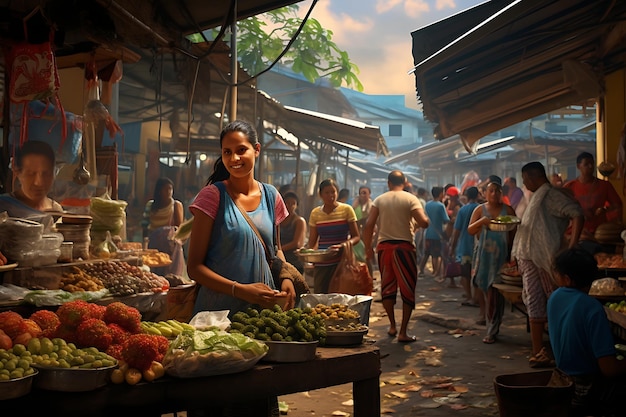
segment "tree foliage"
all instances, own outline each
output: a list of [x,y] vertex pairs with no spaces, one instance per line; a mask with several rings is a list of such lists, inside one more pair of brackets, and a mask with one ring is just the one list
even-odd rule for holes
[[[338,87],[343,85],[363,92],[363,86],[357,76],[359,69],[350,59],[347,52],[340,49],[332,40],[333,32],[322,27],[319,21],[310,17],[303,26],[302,30],[285,55],[281,58],[281,63],[291,67],[294,72],[302,74],[308,81],[313,82],[325,76],[333,86]],[[297,32],[303,20],[297,16],[298,5],[291,5],[268,12],[239,21],[237,26],[238,58],[243,68],[250,74],[257,74],[266,69],[271,63],[277,59]],[[215,29],[212,36],[216,36],[219,30]]]

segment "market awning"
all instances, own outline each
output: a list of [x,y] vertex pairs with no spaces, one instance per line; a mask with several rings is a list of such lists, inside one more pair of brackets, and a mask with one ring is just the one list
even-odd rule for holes
[[304,109],[288,106],[284,106],[285,112],[285,118],[289,122],[284,127],[299,137],[315,140],[316,137],[323,138],[333,141],[352,145],[364,150],[388,156],[389,152],[385,139],[382,135],[378,126],[369,125],[363,122]]
[[467,149],[485,135],[519,122],[569,105],[581,103],[601,96],[604,76],[622,67],[626,50],[626,2],[609,0],[493,0],[412,33],[417,93],[426,118],[436,124],[435,135],[440,140],[458,134]]

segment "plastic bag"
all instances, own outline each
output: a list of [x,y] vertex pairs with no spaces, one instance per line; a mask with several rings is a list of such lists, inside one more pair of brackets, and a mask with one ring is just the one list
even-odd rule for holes
[[449,259],[446,265],[445,273],[445,277],[448,278],[452,278],[457,277],[461,275],[461,264],[455,260],[453,259]]
[[[265,355],[269,349],[265,343],[250,338],[242,334],[230,333],[220,330],[206,330],[208,331],[183,332],[172,342],[163,360],[163,365],[167,374],[176,377],[185,378],[226,374],[244,371],[251,368]],[[213,318],[219,319],[219,315],[212,314]],[[218,313],[216,312],[202,312],[206,313]]]
[[343,251],[341,259],[333,276],[329,284],[329,293],[341,293],[353,295],[370,295],[373,289],[373,280],[365,263],[357,261],[351,246],[349,242]]
[[224,330],[229,327],[231,322],[228,318],[229,310],[222,310],[218,311],[203,311],[199,312],[190,320],[189,324],[196,328],[198,330],[206,330],[212,328],[217,328],[221,330]]

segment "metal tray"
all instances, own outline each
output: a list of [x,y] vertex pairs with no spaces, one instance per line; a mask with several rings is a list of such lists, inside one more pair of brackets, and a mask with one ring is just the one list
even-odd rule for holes
[[269,347],[269,351],[267,353],[261,360],[267,362],[302,362],[314,360],[316,356],[316,349],[319,341],[305,342],[270,341],[263,341]]
[[118,366],[116,365],[96,369],[74,368],[57,368],[45,367],[34,364],[32,366],[40,372],[35,380],[35,387],[42,389],[54,391],[73,392],[78,392],[91,391],[109,384],[111,372]]
[[326,336],[326,346],[344,346],[359,345],[363,343],[363,338],[366,333],[367,335],[368,329],[362,329],[364,330],[352,331],[327,331]]
[[13,379],[6,381],[0,381],[0,400],[6,400],[20,397],[27,394],[31,391],[32,387],[32,383],[34,378],[38,372],[36,368],[33,374],[21,378]]

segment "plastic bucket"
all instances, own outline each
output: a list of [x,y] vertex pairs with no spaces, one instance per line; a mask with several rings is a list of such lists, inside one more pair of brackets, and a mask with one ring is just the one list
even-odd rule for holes
[[526,373],[499,375],[494,378],[494,387],[497,398],[500,417],[565,417],[569,415],[570,406],[574,391],[574,385],[572,379],[561,371],[555,369],[544,371]]

